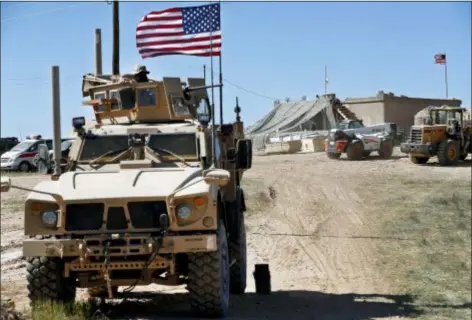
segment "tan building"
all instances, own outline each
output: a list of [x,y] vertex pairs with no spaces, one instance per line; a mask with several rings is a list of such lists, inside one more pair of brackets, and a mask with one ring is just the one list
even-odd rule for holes
[[379,91],[375,97],[359,98],[348,98],[342,103],[357,115],[356,116],[363,120],[365,125],[371,125],[386,122],[394,122],[406,132],[409,132],[410,128],[414,123],[414,118],[417,113],[428,106],[440,106],[444,105],[455,106],[461,106],[462,101],[458,99],[440,99],[418,98],[403,96],[396,96],[392,93],[386,93]]

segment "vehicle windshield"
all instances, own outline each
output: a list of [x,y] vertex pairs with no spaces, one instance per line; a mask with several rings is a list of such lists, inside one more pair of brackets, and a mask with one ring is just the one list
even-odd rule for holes
[[454,120],[460,121],[461,119],[461,112],[453,110],[437,110],[432,112],[431,117],[433,121],[433,123],[438,124],[447,124],[449,121]]
[[[79,161],[91,161],[95,159],[108,153],[110,157],[114,157],[118,155],[118,153],[125,151],[129,148],[127,135],[108,135],[104,136],[96,136],[89,138],[85,139],[84,143],[83,148],[80,155]],[[104,157],[101,161],[108,161],[108,157]]]
[[[147,146],[156,151],[164,156],[173,156],[170,154],[166,154],[165,149],[183,158],[196,158],[198,154],[197,143],[196,137],[195,133],[162,133],[158,134],[154,134],[150,135]],[[162,153],[159,151],[165,151]]]
[[18,144],[10,150],[13,151],[22,151],[27,149],[32,146],[35,142],[33,141],[25,141]]

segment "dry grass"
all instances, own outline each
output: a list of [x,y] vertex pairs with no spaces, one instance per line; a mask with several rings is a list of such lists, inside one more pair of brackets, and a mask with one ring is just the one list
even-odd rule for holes
[[471,196],[470,181],[453,179],[449,180],[432,179],[427,181],[419,181],[411,179],[390,179],[386,184],[383,180],[372,188],[382,188],[382,192],[390,195],[388,201],[374,196],[372,205],[379,230],[384,237],[395,238],[399,240],[380,242],[379,248],[379,269],[384,271],[385,278],[391,281],[399,292],[413,295],[416,307],[424,313],[419,319],[471,319]]

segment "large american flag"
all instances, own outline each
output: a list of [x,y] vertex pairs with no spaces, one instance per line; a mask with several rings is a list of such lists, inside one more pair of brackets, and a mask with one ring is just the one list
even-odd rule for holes
[[143,59],[165,55],[172,55],[217,56],[221,54],[220,8],[219,3],[189,7],[170,8],[165,10],[151,12],[143,17],[137,26],[136,37],[137,47],[140,54]]
[[435,54],[434,58],[435,60],[435,64],[446,64],[446,54],[442,53],[443,54]]

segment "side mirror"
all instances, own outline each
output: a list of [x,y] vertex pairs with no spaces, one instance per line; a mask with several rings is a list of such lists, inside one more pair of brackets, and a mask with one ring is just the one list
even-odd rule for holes
[[248,139],[239,139],[236,144],[236,169],[250,169],[252,166],[252,140]]
[[11,179],[8,177],[1,177],[1,183],[0,192],[8,192],[10,190],[11,186]]
[[204,181],[208,184],[211,184],[221,186],[221,187],[226,186],[229,181],[230,177],[230,175],[229,171],[221,169],[208,169],[203,172],[203,177]]
[[85,117],[76,117],[72,119],[72,126],[75,128],[73,129],[80,130],[85,124]]

